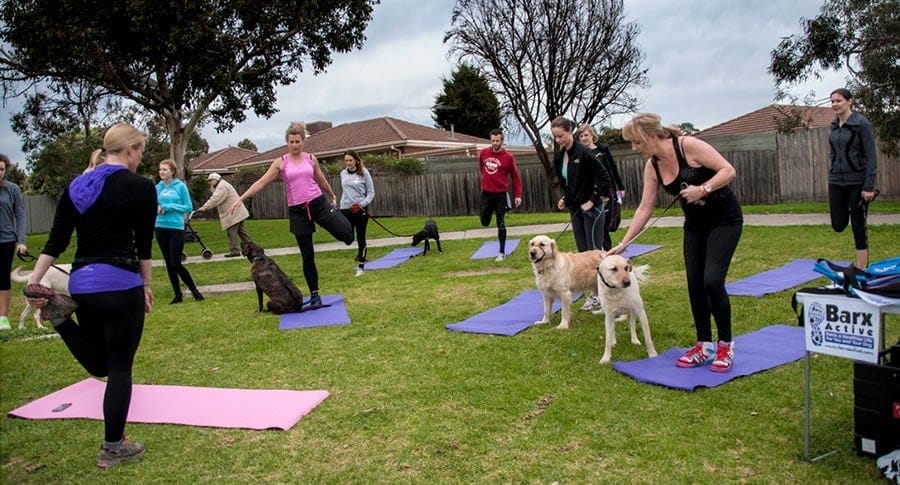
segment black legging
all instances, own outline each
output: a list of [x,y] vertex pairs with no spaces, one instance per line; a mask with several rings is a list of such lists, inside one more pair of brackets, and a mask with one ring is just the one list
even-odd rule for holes
[[184,230],[173,229],[155,228],[155,234],[164,259],[169,280],[175,294],[175,299],[180,299],[182,295],[179,280],[179,276],[192,293],[196,293],[197,289],[191,276],[187,269],[183,266],[181,261],[184,245]]
[[742,225],[721,225],[701,230],[684,228],[683,248],[689,297],[698,341],[712,341],[710,316],[715,318],[718,335],[718,339],[727,342],[732,341],[731,315],[730,300],[725,287],[727,273],[742,232]]
[[366,235],[368,220],[369,219],[368,215],[365,211],[361,211],[355,214],[349,209],[342,209],[341,212],[347,219],[354,228],[358,245],[358,254],[357,259],[362,265],[365,260],[367,244]]
[[318,273],[315,261],[315,253],[313,243],[313,235],[312,233],[300,235],[295,233],[295,238],[301,253],[303,270],[304,277],[309,288],[310,293],[317,293],[319,288],[318,279]]
[[91,374],[98,377],[108,377],[103,403],[105,439],[108,443],[122,440],[132,393],[132,370],[135,354],[141,339],[144,323],[144,292],[141,286],[129,290],[72,295],[78,306],[76,312],[78,324],[69,319],[55,328],[78,362]]
[[499,248],[501,253],[505,253],[505,245],[507,237],[507,229],[505,225],[505,213],[509,210],[508,197],[508,193],[489,193],[483,191],[480,198],[481,209],[480,214],[480,221],[483,227],[488,227],[490,223],[492,216],[496,214]]
[[830,213],[832,228],[839,233],[845,230],[849,222],[851,224],[856,250],[862,250],[868,249],[867,221],[867,211],[868,205],[862,198],[862,185],[845,186],[833,184],[829,184],[828,188]]
[[0,290],[11,290],[11,272],[14,254],[17,243],[15,240],[10,242],[0,243]]

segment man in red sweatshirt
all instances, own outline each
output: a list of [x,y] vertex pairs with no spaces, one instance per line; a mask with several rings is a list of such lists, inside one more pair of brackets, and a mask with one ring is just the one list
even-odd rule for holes
[[505,225],[505,213],[510,210],[508,194],[510,178],[512,182],[514,195],[514,207],[518,208],[522,202],[523,187],[513,155],[503,148],[503,132],[499,129],[495,129],[490,132],[491,146],[483,149],[479,155],[479,165],[481,173],[481,187],[482,191],[480,201],[481,208],[480,219],[482,226],[489,227],[493,213],[496,213],[500,253],[495,260],[499,262],[506,260],[505,247],[507,231]]

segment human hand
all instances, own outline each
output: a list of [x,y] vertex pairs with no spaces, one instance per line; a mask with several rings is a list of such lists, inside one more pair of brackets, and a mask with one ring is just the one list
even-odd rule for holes
[[25,244],[17,244],[16,247],[16,252],[23,255],[27,253],[27,248]]
[[876,194],[874,191],[862,191],[861,194],[862,199],[866,202],[870,202],[875,198]]
[[560,210],[564,210],[566,207],[564,199],[560,198],[558,202],[557,207]]
[[581,210],[585,212],[589,211],[594,207],[594,203],[592,201],[588,201],[580,205]]
[[617,193],[618,200],[620,203],[624,201],[625,199],[625,191],[623,190],[618,190]]
[[625,251],[625,246],[621,243],[620,243],[608,250],[606,254],[609,255],[613,255],[620,254]]
[[30,306],[39,309],[48,304],[50,298],[54,296],[55,294],[53,290],[44,286],[39,283],[29,282],[23,290],[23,294],[26,296],[26,300]]
[[151,287],[149,285],[145,285],[144,288],[145,309],[145,313],[150,313],[152,310],[154,299]]
[[356,214],[360,213],[363,210],[361,206],[357,203],[353,203],[350,208],[351,212],[351,213]]
[[231,208],[230,211],[231,214],[234,214],[235,212],[242,204],[241,200],[240,199],[234,203]]
[[515,198],[514,199],[514,204],[515,208],[517,208],[521,206],[522,202],[522,198],[521,197],[517,197]]

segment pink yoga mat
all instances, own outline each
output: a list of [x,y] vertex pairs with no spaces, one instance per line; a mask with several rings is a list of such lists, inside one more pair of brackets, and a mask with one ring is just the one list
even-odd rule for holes
[[[159,423],[228,428],[243,428],[259,430],[272,429],[288,430],[329,396],[329,392],[324,390],[300,391],[286,390],[237,389],[157,385],[134,385],[127,422],[140,423]],[[103,419],[102,403],[106,382],[92,378],[88,378],[9,412],[7,416],[28,419]]]

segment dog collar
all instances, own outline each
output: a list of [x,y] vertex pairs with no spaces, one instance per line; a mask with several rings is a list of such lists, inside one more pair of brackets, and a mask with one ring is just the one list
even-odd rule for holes
[[603,284],[609,288],[613,289],[617,288],[614,286],[609,284],[605,279],[602,272],[598,270],[598,275]]

